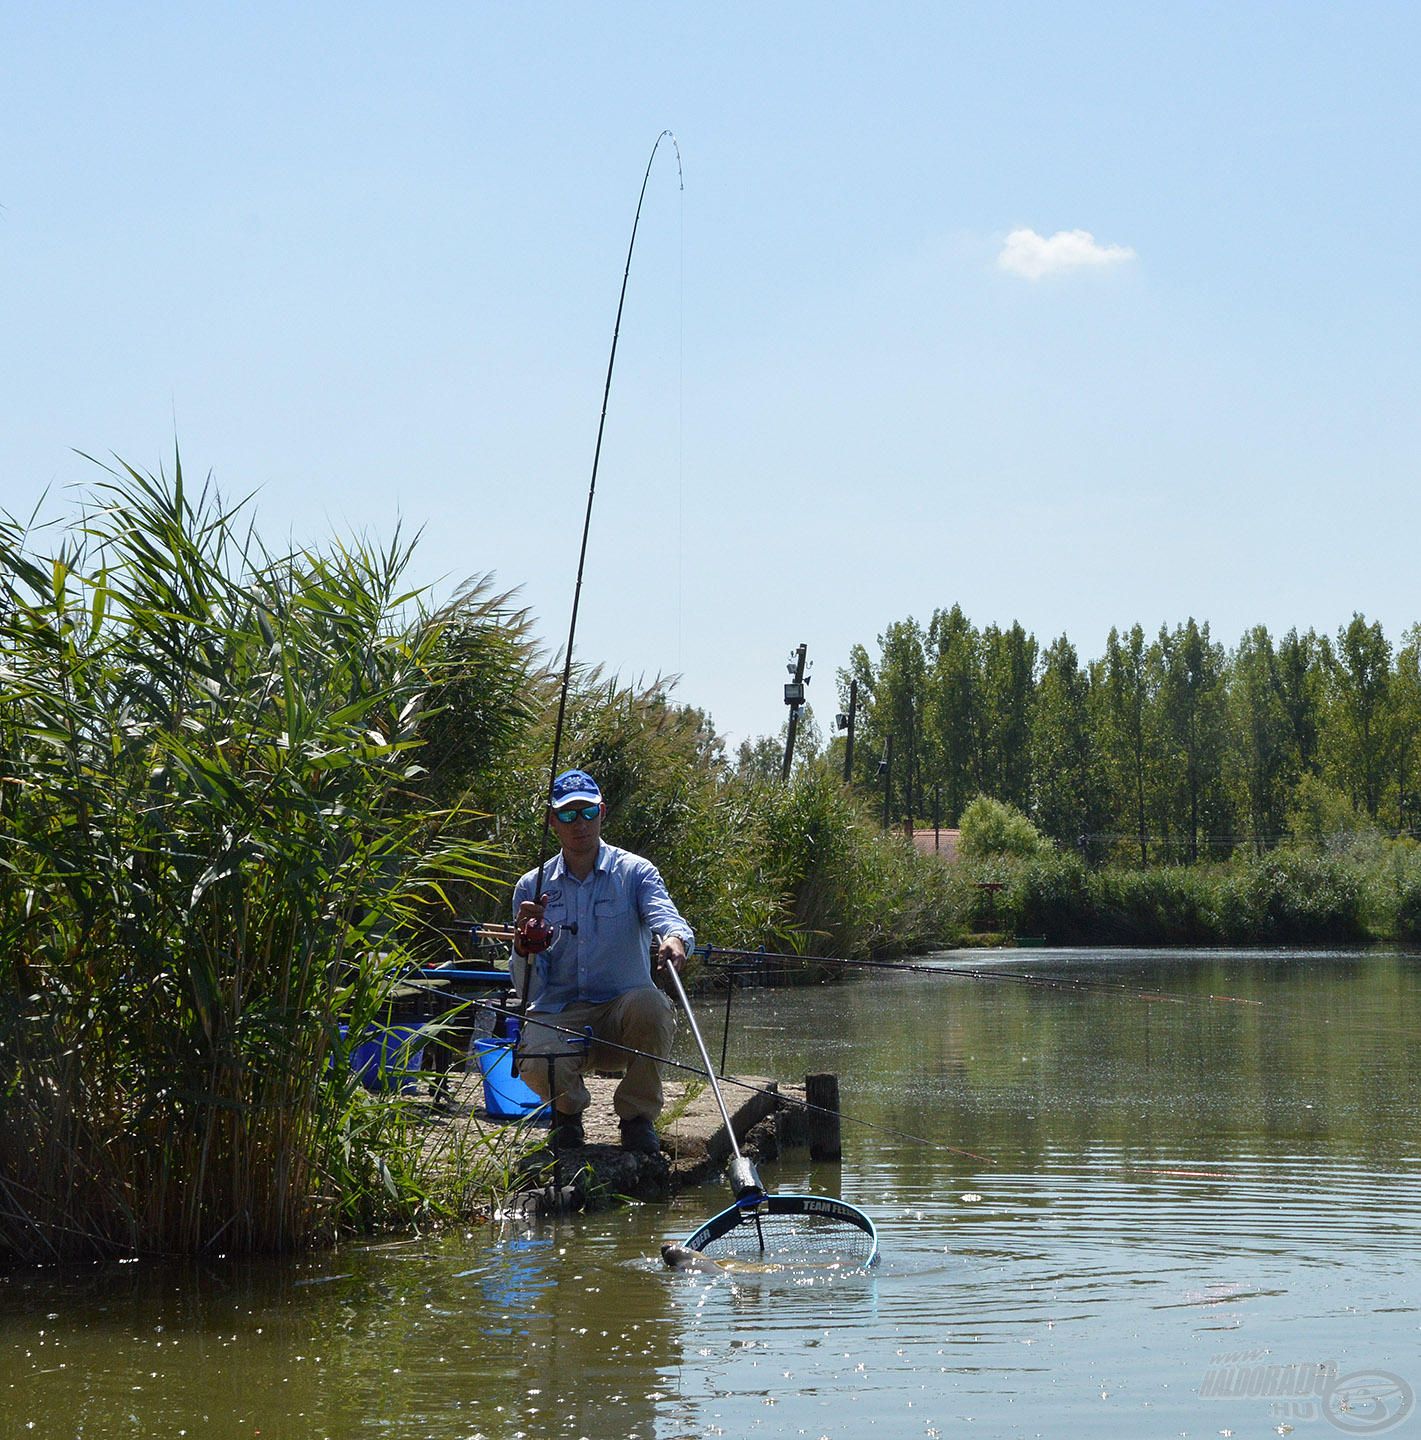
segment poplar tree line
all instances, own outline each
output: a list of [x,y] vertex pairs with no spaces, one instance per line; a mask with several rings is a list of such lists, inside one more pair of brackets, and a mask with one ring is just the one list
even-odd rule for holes
[[880,765],[890,733],[896,753],[888,782],[891,814],[927,822],[938,804],[943,824],[951,826],[979,793],[1018,807],[1047,835],[1095,860],[1190,861],[1367,827],[1406,833],[1416,828],[1421,805],[1421,625],[1406,630],[1395,648],[1379,624],[1358,614],[1334,636],[1291,629],[1276,642],[1265,625],[1252,626],[1230,650],[1193,618],[1148,637],[1140,624],[1110,631],[1102,656],[1085,662],[1064,633],[1044,647],[1019,624],[977,628],[958,605],[934,612],[926,627],[911,617],[891,624],[878,638],[878,657],[856,644],[838,677],[841,705],[847,707],[850,681],[858,681],[854,780],[882,796],[885,782]]

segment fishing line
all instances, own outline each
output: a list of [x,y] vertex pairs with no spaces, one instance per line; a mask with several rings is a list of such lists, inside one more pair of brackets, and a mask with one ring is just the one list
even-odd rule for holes
[[[677,555],[685,554],[683,540],[684,518],[684,302],[685,281],[684,264],[684,184],[681,185],[678,213],[678,343],[677,444]],[[677,565],[676,570],[677,599],[676,666],[678,674],[682,668],[683,612],[683,567]]]
[[[998,1157],[988,1156],[895,1127],[827,1108],[786,1093],[720,1074],[718,1083],[771,1099],[802,1113],[830,1115],[853,1126],[990,1165],[1000,1165]],[[1048,1158],[1038,1159],[1035,1169],[1043,1173],[1094,1174],[1117,1174],[1169,1179],[1237,1180],[1237,1171],[1204,1170],[1193,1166],[1170,1167],[1120,1163],[1104,1163],[1084,1157],[1072,1164]],[[538,1026],[584,1042],[590,1038],[585,1030],[575,1030],[535,1016],[522,1016],[515,1010],[484,1001],[470,1001],[471,1005],[505,1017],[521,1019],[524,1024]],[[598,1038],[595,1043],[610,1050],[646,1059],[704,1079],[707,1072],[699,1066],[656,1055],[628,1045]]]

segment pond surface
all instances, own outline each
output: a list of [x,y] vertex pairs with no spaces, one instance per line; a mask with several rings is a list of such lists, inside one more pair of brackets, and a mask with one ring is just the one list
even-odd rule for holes
[[[1421,957],[1405,953],[1021,952],[936,956],[939,968],[1002,971],[1002,979],[940,974],[880,975],[846,986],[739,996],[730,1041],[731,1073],[838,1073],[845,1116],[843,1165],[811,1167],[801,1156],[763,1169],[771,1190],[842,1194],[879,1225],[883,1259],[871,1273],[696,1274],[665,1271],[656,1250],[727,1203],[723,1189],[529,1229],[484,1229],[350,1248],[292,1263],[172,1269],[141,1263],[0,1278],[0,1434],[21,1436],[406,1437],[852,1437],[1128,1437],[1407,1434],[1421,1431],[1412,1389],[1421,1387]],[[713,1054],[719,1051],[720,1006],[707,1002],[702,1017]],[[1069,976],[1070,986],[1025,984],[1026,975]]]

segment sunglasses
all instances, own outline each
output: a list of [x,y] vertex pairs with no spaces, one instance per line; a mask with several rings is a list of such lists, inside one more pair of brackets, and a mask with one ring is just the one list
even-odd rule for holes
[[599,818],[601,811],[600,803],[554,810],[554,815],[557,820],[563,823],[571,823],[579,818],[589,821]]

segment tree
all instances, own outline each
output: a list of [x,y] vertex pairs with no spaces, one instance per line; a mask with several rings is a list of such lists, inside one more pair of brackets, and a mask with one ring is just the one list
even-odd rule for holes
[[514,606],[513,592],[496,593],[488,576],[469,581],[441,617],[419,756],[421,772],[415,787],[423,803],[448,807],[459,802],[490,815],[527,798],[508,793],[506,768],[497,763],[504,755],[524,743],[540,710],[547,705],[551,686],[549,673],[537,655],[528,610]]
[[1234,655],[1229,693],[1230,727],[1238,779],[1256,848],[1261,852],[1265,841],[1280,834],[1284,826],[1289,793],[1291,728],[1272,640],[1266,627],[1258,624],[1244,635]]
[[927,668],[922,628],[912,617],[891,624],[877,638],[880,656],[876,667],[862,646],[855,645],[850,652],[850,666],[837,674],[840,704],[847,709],[850,683],[856,680],[859,686],[855,746],[855,774],[861,785],[877,785],[877,768],[889,734],[895,735],[895,748],[902,761],[895,759],[895,775],[901,778],[910,759],[907,741],[910,733],[922,734]]
[[836,678],[840,707],[845,712],[849,709],[851,686],[857,684],[857,703],[855,713],[855,752],[852,779],[865,786],[873,785],[882,738],[878,733],[876,700],[878,684],[877,670],[863,645],[855,643],[850,649],[848,667],[838,670]]
[[1404,633],[1402,646],[1396,653],[1391,695],[1392,705],[1392,768],[1396,779],[1398,829],[1411,830],[1421,815],[1415,771],[1421,755],[1421,625],[1415,625]]
[[875,700],[875,722],[882,740],[890,733],[895,737],[895,756],[892,780],[902,798],[905,812],[912,813],[916,779],[925,740],[923,719],[925,706],[927,669],[923,632],[919,624],[910,617],[904,621],[892,623],[879,638],[881,656]]
[[942,786],[945,819],[952,823],[981,788],[979,753],[980,717],[980,676],[977,632],[956,603],[950,611],[935,610],[927,634],[928,677],[927,684],[927,720],[934,747],[933,780]]
[[1035,673],[1039,645],[1016,621],[1006,632],[989,625],[981,635],[980,748],[983,791],[1023,809],[1031,803],[1032,775],[1031,719],[1035,697]]
[[1335,747],[1338,773],[1354,802],[1375,820],[1380,805],[1387,750],[1387,705],[1390,686],[1391,647],[1378,621],[1370,624],[1357,612],[1348,626],[1339,630],[1332,671],[1336,716],[1332,736]]
[[1089,718],[1089,681],[1068,638],[1063,634],[1047,648],[1042,676],[1037,690],[1032,725],[1032,761],[1036,784],[1034,812],[1038,826],[1046,835],[1069,845],[1085,844],[1088,837],[1102,825],[1105,785]]
[[[761,736],[742,740],[736,752],[735,774],[742,779],[779,781],[782,777],[785,747],[788,740],[788,718],[776,736]],[[794,750],[791,760],[792,772],[812,764],[819,757],[822,747],[822,734],[814,717],[812,707],[806,703],[801,709],[796,731]],[[704,718],[704,712],[694,711],[694,716]],[[717,760],[714,767],[718,772],[721,763]],[[697,737],[698,743],[702,735],[698,730]]]
[[1291,755],[1291,780],[1294,785],[1304,774],[1316,772],[1319,767],[1319,738],[1325,710],[1331,663],[1331,649],[1328,641],[1311,630],[1301,637],[1294,627],[1278,643],[1276,653],[1276,672],[1278,676],[1281,701],[1289,727]]
[[1287,817],[1287,829],[1296,840],[1332,850],[1345,848],[1355,836],[1366,829],[1366,819],[1358,811],[1348,796],[1315,773],[1304,774],[1296,788]]
[[1110,630],[1105,655],[1098,668],[1100,682],[1091,687],[1098,743],[1112,811],[1120,828],[1133,830],[1137,836],[1140,864],[1148,864],[1147,773],[1148,763],[1147,718],[1151,701],[1146,647],[1142,628],[1136,623],[1123,639],[1115,627]]
[[1186,858],[1192,863],[1198,859],[1200,835],[1221,835],[1229,829],[1229,809],[1223,778],[1223,758],[1226,747],[1223,647],[1211,641],[1207,623],[1201,627],[1191,617],[1171,633],[1162,626],[1158,640],[1159,687],[1155,697],[1155,715],[1161,765],[1158,777],[1161,818],[1167,830],[1183,834]]
[[960,849],[964,858],[975,859],[1004,855],[1028,858],[1049,851],[1050,847],[1027,816],[1010,804],[980,794],[970,802],[961,815]]
[[741,779],[754,780],[778,780],[782,774],[784,741],[771,736],[759,736],[742,740],[736,753],[736,773]]

